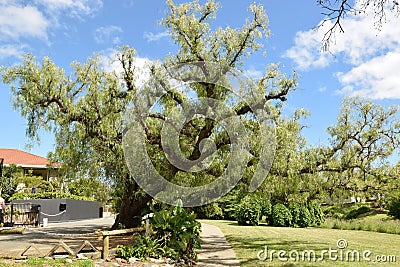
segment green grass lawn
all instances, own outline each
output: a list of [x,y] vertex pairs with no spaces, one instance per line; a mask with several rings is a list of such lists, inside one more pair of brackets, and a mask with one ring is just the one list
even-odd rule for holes
[[[233,248],[242,266],[400,266],[400,235],[364,231],[310,228],[291,228],[263,226],[238,226],[236,222],[226,221],[201,220],[201,222],[212,224],[220,228]],[[305,261],[301,261],[303,250],[314,250],[316,253],[316,258],[320,258],[323,250],[328,250],[330,249],[339,251],[331,256],[340,256],[340,250],[343,253],[343,261],[333,261],[329,260],[329,255],[326,253],[322,262],[309,262],[306,253]],[[285,262],[278,260],[277,252],[273,254],[273,262],[269,258],[264,261],[260,261],[257,256],[258,252],[265,249],[267,245],[269,256],[272,249],[277,251],[281,250],[286,251],[286,255],[282,257],[289,260]],[[361,256],[360,262],[354,262],[351,255],[348,257],[350,262],[345,262],[346,254],[355,250],[359,251]],[[396,262],[388,262],[384,263],[376,261],[376,256],[392,256],[396,256]],[[337,248],[337,241],[344,238],[347,242],[347,247],[341,250]],[[362,253],[368,250],[371,251],[371,255],[366,255],[372,262],[364,262],[362,259]],[[300,260],[296,262],[289,259],[289,252],[295,259],[298,252]]]

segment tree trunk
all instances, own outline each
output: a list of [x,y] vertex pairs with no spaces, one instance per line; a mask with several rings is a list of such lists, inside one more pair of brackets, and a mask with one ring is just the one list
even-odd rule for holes
[[125,182],[124,195],[122,198],[122,203],[119,212],[113,225],[111,229],[117,229],[120,224],[125,228],[130,228],[139,227],[141,224],[142,214],[142,210],[146,208],[147,203],[152,199],[150,195],[144,194],[146,193],[137,194],[137,191],[140,190],[136,183],[129,178],[126,179],[129,180]]

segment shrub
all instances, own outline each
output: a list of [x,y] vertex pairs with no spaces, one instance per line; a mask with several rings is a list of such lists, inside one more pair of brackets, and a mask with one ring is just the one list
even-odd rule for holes
[[321,224],[325,222],[325,218],[324,213],[321,208],[320,204],[319,204],[315,201],[311,201],[308,206],[309,211],[312,219],[311,224],[321,225]]
[[155,258],[159,258],[165,254],[161,246],[161,240],[156,239],[152,239],[152,237],[148,236],[140,236],[134,240],[134,244],[130,246],[119,245],[116,252],[116,256],[122,258],[126,259],[133,258],[137,258],[142,260],[146,260],[151,257]]
[[351,210],[346,214],[345,219],[350,220],[350,219],[354,219],[360,216],[361,215],[366,213],[370,211],[370,208],[366,206],[361,206],[361,207]]
[[307,206],[302,204],[302,205],[295,203],[294,203],[289,206],[289,210],[290,210],[292,216],[291,225],[292,226],[306,227],[310,226],[313,221],[313,216],[310,212]]
[[[326,217],[340,219],[344,219],[346,211],[346,210],[343,206],[339,204],[334,204],[336,205],[327,206],[323,207],[323,213]],[[310,204],[310,206],[310,211],[312,208]]]
[[292,203],[289,207],[290,213],[291,211],[292,219],[292,225],[295,226],[299,226],[300,216],[301,218],[300,209],[300,205],[296,203]]
[[260,204],[257,200],[253,198],[250,195],[246,195],[240,202],[236,207],[235,213],[235,217],[239,225],[258,225],[260,220],[262,208]]
[[213,203],[203,206],[194,209],[194,210],[197,216],[197,218],[202,219],[222,219],[224,218],[222,209],[219,207],[218,203],[214,202]]
[[244,196],[244,194],[242,190],[238,189],[234,189],[226,195],[222,197],[222,198],[218,200],[218,206],[222,209],[223,219],[228,220],[236,220],[236,208],[239,203]]
[[298,226],[302,227],[306,227],[310,226],[313,222],[313,217],[314,217],[310,212],[307,206],[305,205],[301,205],[300,208],[300,219],[298,222]]
[[177,206],[179,207],[172,207],[168,210],[155,211],[153,216],[150,220],[151,227],[154,232],[154,238],[161,240],[161,246],[166,256],[176,259],[182,259],[188,264],[190,264],[197,260],[197,256],[196,249],[200,249],[201,239],[200,241],[201,224],[195,220],[196,216],[193,212],[189,213],[184,208]]
[[264,216],[266,217],[266,221],[269,223],[272,223],[272,206],[271,202],[268,198],[258,195],[256,198],[257,201],[261,207],[261,217]]
[[396,198],[393,198],[389,201],[387,209],[389,210],[388,215],[395,217],[396,219],[400,219],[400,197]]
[[334,229],[357,230],[371,231],[392,234],[400,234],[400,224],[395,220],[388,220],[384,216],[383,218],[367,219],[368,220],[362,219],[350,220],[330,219],[328,218],[325,223],[319,226],[323,228]]
[[62,198],[80,200],[95,200],[92,198],[83,196],[79,196],[68,193],[52,192],[40,192],[35,194],[29,193],[15,193],[10,199],[10,201],[14,200],[33,199],[58,199]]
[[275,205],[274,204],[272,211],[273,225],[282,227],[283,226],[290,226],[292,223],[292,216],[289,209],[284,205],[279,203]]

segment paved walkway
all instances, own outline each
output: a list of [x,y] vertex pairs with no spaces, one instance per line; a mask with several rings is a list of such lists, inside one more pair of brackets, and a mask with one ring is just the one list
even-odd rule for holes
[[202,245],[202,249],[198,253],[199,261],[197,265],[202,267],[204,266],[221,267],[226,266],[239,267],[240,263],[237,259],[235,253],[230,245],[226,240],[225,236],[218,227],[208,224],[202,223],[202,232],[201,236],[203,241]]

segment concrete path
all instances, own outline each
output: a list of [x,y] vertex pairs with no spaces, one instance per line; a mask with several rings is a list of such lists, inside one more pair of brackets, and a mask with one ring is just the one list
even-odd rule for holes
[[235,253],[230,245],[227,241],[224,235],[218,227],[208,224],[202,223],[202,232],[201,236],[203,241],[202,245],[202,249],[198,251],[198,255],[199,261],[196,266],[204,266],[221,267],[226,266],[239,267],[241,263],[237,259]]

